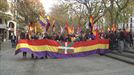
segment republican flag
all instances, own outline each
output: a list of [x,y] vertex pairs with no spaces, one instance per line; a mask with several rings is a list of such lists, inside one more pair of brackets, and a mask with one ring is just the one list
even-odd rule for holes
[[19,40],[16,47],[15,55],[17,54],[25,51],[25,52],[29,53],[33,52],[32,53],[39,58],[47,56],[53,58],[60,58],[75,57],[79,57],[88,56],[90,54],[106,53],[109,52],[107,53],[111,52],[109,50],[109,40],[94,40],[86,41],[78,42],[74,42],[68,43],[70,42],[65,42],[65,44],[63,44],[59,42],[52,40],[33,40],[35,41],[31,40]]
[[39,18],[39,22],[43,28],[44,27],[46,26],[46,21],[44,17],[40,15]]

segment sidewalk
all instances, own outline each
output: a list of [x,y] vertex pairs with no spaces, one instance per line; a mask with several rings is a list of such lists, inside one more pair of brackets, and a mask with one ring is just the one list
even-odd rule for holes
[[134,66],[129,64],[127,64],[123,62],[103,56],[97,55],[92,55],[85,57],[76,58],[62,59],[32,59],[29,57],[25,59],[22,58],[22,54],[21,53],[15,56],[14,54],[15,50],[15,48],[11,48],[11,44],[10,41],[8,41],[3,43],[3,48],[0,53],[0,75],[134,75]]
[[2,49],[1,47],[2,52],[4,50],[8,50],[12,48],[11,45],[11,41],[9,40],[6,41],[1,44]]

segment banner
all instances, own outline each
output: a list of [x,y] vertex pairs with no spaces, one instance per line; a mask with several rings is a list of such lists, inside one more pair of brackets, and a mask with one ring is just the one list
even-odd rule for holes
[[79,57],[86,56],[92,54],[97,54],[101,53],[105,54],[105,53],[109,52],[109,40],[104,40],[98,39],[96,40],[85,41],[77,42],[59,42],[52,40],[19,40],[18,45],[17,43],[15,54],[17,54],[21,52],[26,52],[32,54],[33,54],[38,57],[40,58],[41,57],[48,56],[54,58],[62,58],[75,57]]

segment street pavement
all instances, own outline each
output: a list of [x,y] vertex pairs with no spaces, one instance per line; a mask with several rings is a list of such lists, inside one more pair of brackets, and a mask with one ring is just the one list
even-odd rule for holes
[[0,50],[0,75],[134,75],[134,65],[125,63],[117,60],[106,57],[107,56],[92,55],[85,57],[76,58],[60,59],[31,59],[30,53],[26,59],[22,58],[22,53],[19,54],[15,56],[14,54],[15,52],[15,48],[11,48],[11,44],[10,41],[9,41],[2,44],[2,50]]

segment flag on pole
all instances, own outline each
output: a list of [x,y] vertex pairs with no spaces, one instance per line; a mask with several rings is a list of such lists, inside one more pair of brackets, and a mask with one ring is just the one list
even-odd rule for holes
[[43,27],[47,26],[46,25],[46,21],[44,17],[40,15],[39,18],[39,22],[42,26]]

